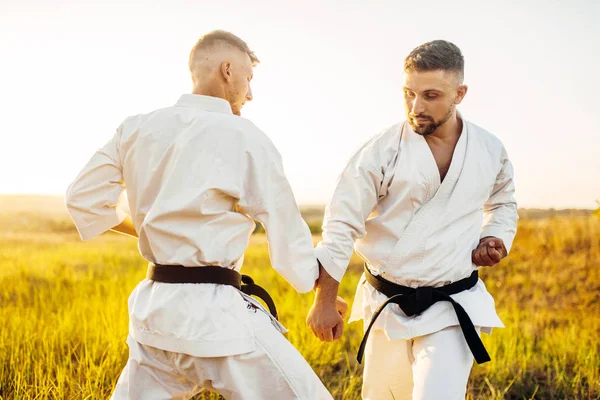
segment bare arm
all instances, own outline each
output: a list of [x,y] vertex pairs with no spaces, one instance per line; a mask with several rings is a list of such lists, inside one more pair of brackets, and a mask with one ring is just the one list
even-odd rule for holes
[[339,286],[339,282],[329,275],[329,274],[319,262],[319,277],[316,282],[315,287],[315,297],[313,305],[310,310],[306,321],[313,333],[322,341],[331,341],[339,339],[343,333],[343,328],[344,324],[343,319],[347,311],[347,306],[344,300],[337,296]]
[[319,277],[315,283],[315,302],[329,303],[334,304],[337,297],[339,286],[339,282],[332,277],[323,267],[319,261]]

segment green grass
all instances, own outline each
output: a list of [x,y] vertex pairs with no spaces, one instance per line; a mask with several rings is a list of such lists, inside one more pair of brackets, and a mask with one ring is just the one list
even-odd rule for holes
[[[32,217],[16,212],[2,218],[5,227],[0,234],[0,399],[103,399],[109,396],[127,357],[127,296],[145,274],[146,262],[140,257],[134,240],[115,234],[108,234],[87,242],[81,242],[70,226],[57,215],[45,220],[39,215]],[[586,216],[525,219],[521,221],[518,236],[509,259],[482,274],[507,328],[495,330],[491,337],[484,335],[483,340],[494,361],[473,368],[468,393],[469,399],[597,399],[600,395],[600,360],[599,351],[600,319],[600,219]],[[244,270],[269,290],[277,304],[281,320],[290,330],[288,338],[301,352],[337,399],[360,399],[361,366],[356,363],[355,356],[362,332],[361,324],[348,325],[344,337],[334,344],[322,343],[313,337],[304,322],[313,295],[298,295],[270,268],[266,244],[258,235],[247,252]],[[351,301],[361,268],[360,260],[355,257],[341,287],[341,295]],[[218,398],[205,393],[197,398]]]

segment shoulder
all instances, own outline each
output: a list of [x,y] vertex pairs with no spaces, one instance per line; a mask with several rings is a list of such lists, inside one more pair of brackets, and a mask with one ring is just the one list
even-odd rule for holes
[[137,126],[141,125],[148,115],[149,115],[153,114],[151,113],[147,114],[138,114],[129,116],[124,119],[121,123],[119,127],[119,129],[126,132],[135,129]]
[[487,130],[469,121],[464,120],[467,125],[467,129],[473,133],[472,136],[482,143],[487,148],[492,151],[504,151],[504,146],[502,142],[498,137]]
[[156,118],[166,117],[172,108],[173,107],[167,107],[159,109],[146,113],[142,113],[128,116],[123,120],[119,126],[118,131],[119,136],[123,138],[131,136],[136,136],[135,133],[140,129],[145,127],[148,123],[152,124],[156,122]]
[[481,150],[480,153],[488,155],[487,159],[501,171],[504,165],[511,165],[507,151],[501,140],[495,135],[477,125],[467,121],[467,127],[470,132],[469,140],[475,139],[477,144]]
[[246,138],[257,142],[261,144],[267,144],[272,145],[272,143],[268,136],[258,127],[251,121],[245,118],[233,115],[225,115],[223,122],[224,126],[225,126],[233,131]]
[[348,162],[348,167],[355,166],[361,166],[364,168],[380,170],[381,167],[389,165],[395,157],[398,151],[403,123],[401,122],[385,128],[362,143],[356,148]]
[[230,136],[229,140],[234,141],[232,148],[236,148],[239,155],[244,154],[251,159],[265,158],[272,159],[274,158],[281,161],[281,155],[269,136],[251,121],[245,118],[233,115],[223,114],[215,123],[222,134]]
[[405,121],[402,121],[387,127],[374,136],[371,141],[382,144],[387,147],[396,145],[399,142],[403,125],[405,124]]
[[277,148],[267,134],[251,121],[245,118],[237,116],[232,116],[228,121],[232,129],[239,135],[239,139],[243,142],[248,150],[261,151],[265,151],[279,155]]
[[385,152],[390,151],[394,152],[398,148],[400,139],[403,122],[400,122],[385,128],[374,135],[360,145],[355,153],[372,152]]

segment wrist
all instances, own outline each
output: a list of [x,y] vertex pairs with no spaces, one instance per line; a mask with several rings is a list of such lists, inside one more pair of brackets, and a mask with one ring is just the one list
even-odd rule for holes
[[330,304],[335,305],[337,298],[339,283],[329,275],[319,261],[319,277],[316,282],[315,289],[314,287],[315,295],[315,302],[322,304]]
[[335,292],[327,290],[323,290],[319,288],[318,287],[315,291],[315,297],[314,302],[321,305],[330,305],[335,306],[337,298],[337,289]]

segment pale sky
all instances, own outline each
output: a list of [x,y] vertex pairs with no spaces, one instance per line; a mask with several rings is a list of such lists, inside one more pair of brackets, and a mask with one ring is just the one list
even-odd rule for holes
[[447,39],[460,47],[465,57],[465,82],[470,89],[459,109],[466,118],[498,136],[504,142],[515,168],[518,203],[522,207],[595,207],[600,194],[600,1],[525,1],[503,2],[465,1],[247,1],[58,1],[0,0],[0,193],[62,194],[95,150],[105,144],[125,117],[171,105],[183,94],[192,90],[186,63],[191,47],[202,34],[214,29],[226,29],[245,39],[260,59],[253,82],[254,101],[246,105],[242,114],[267,133],[281,152],[288,177],[300,204],[323,204],[329,199],[338,175],[356,148],[381,130],[405,118],[402,93],[402,64],[411,49],[431,39]]

